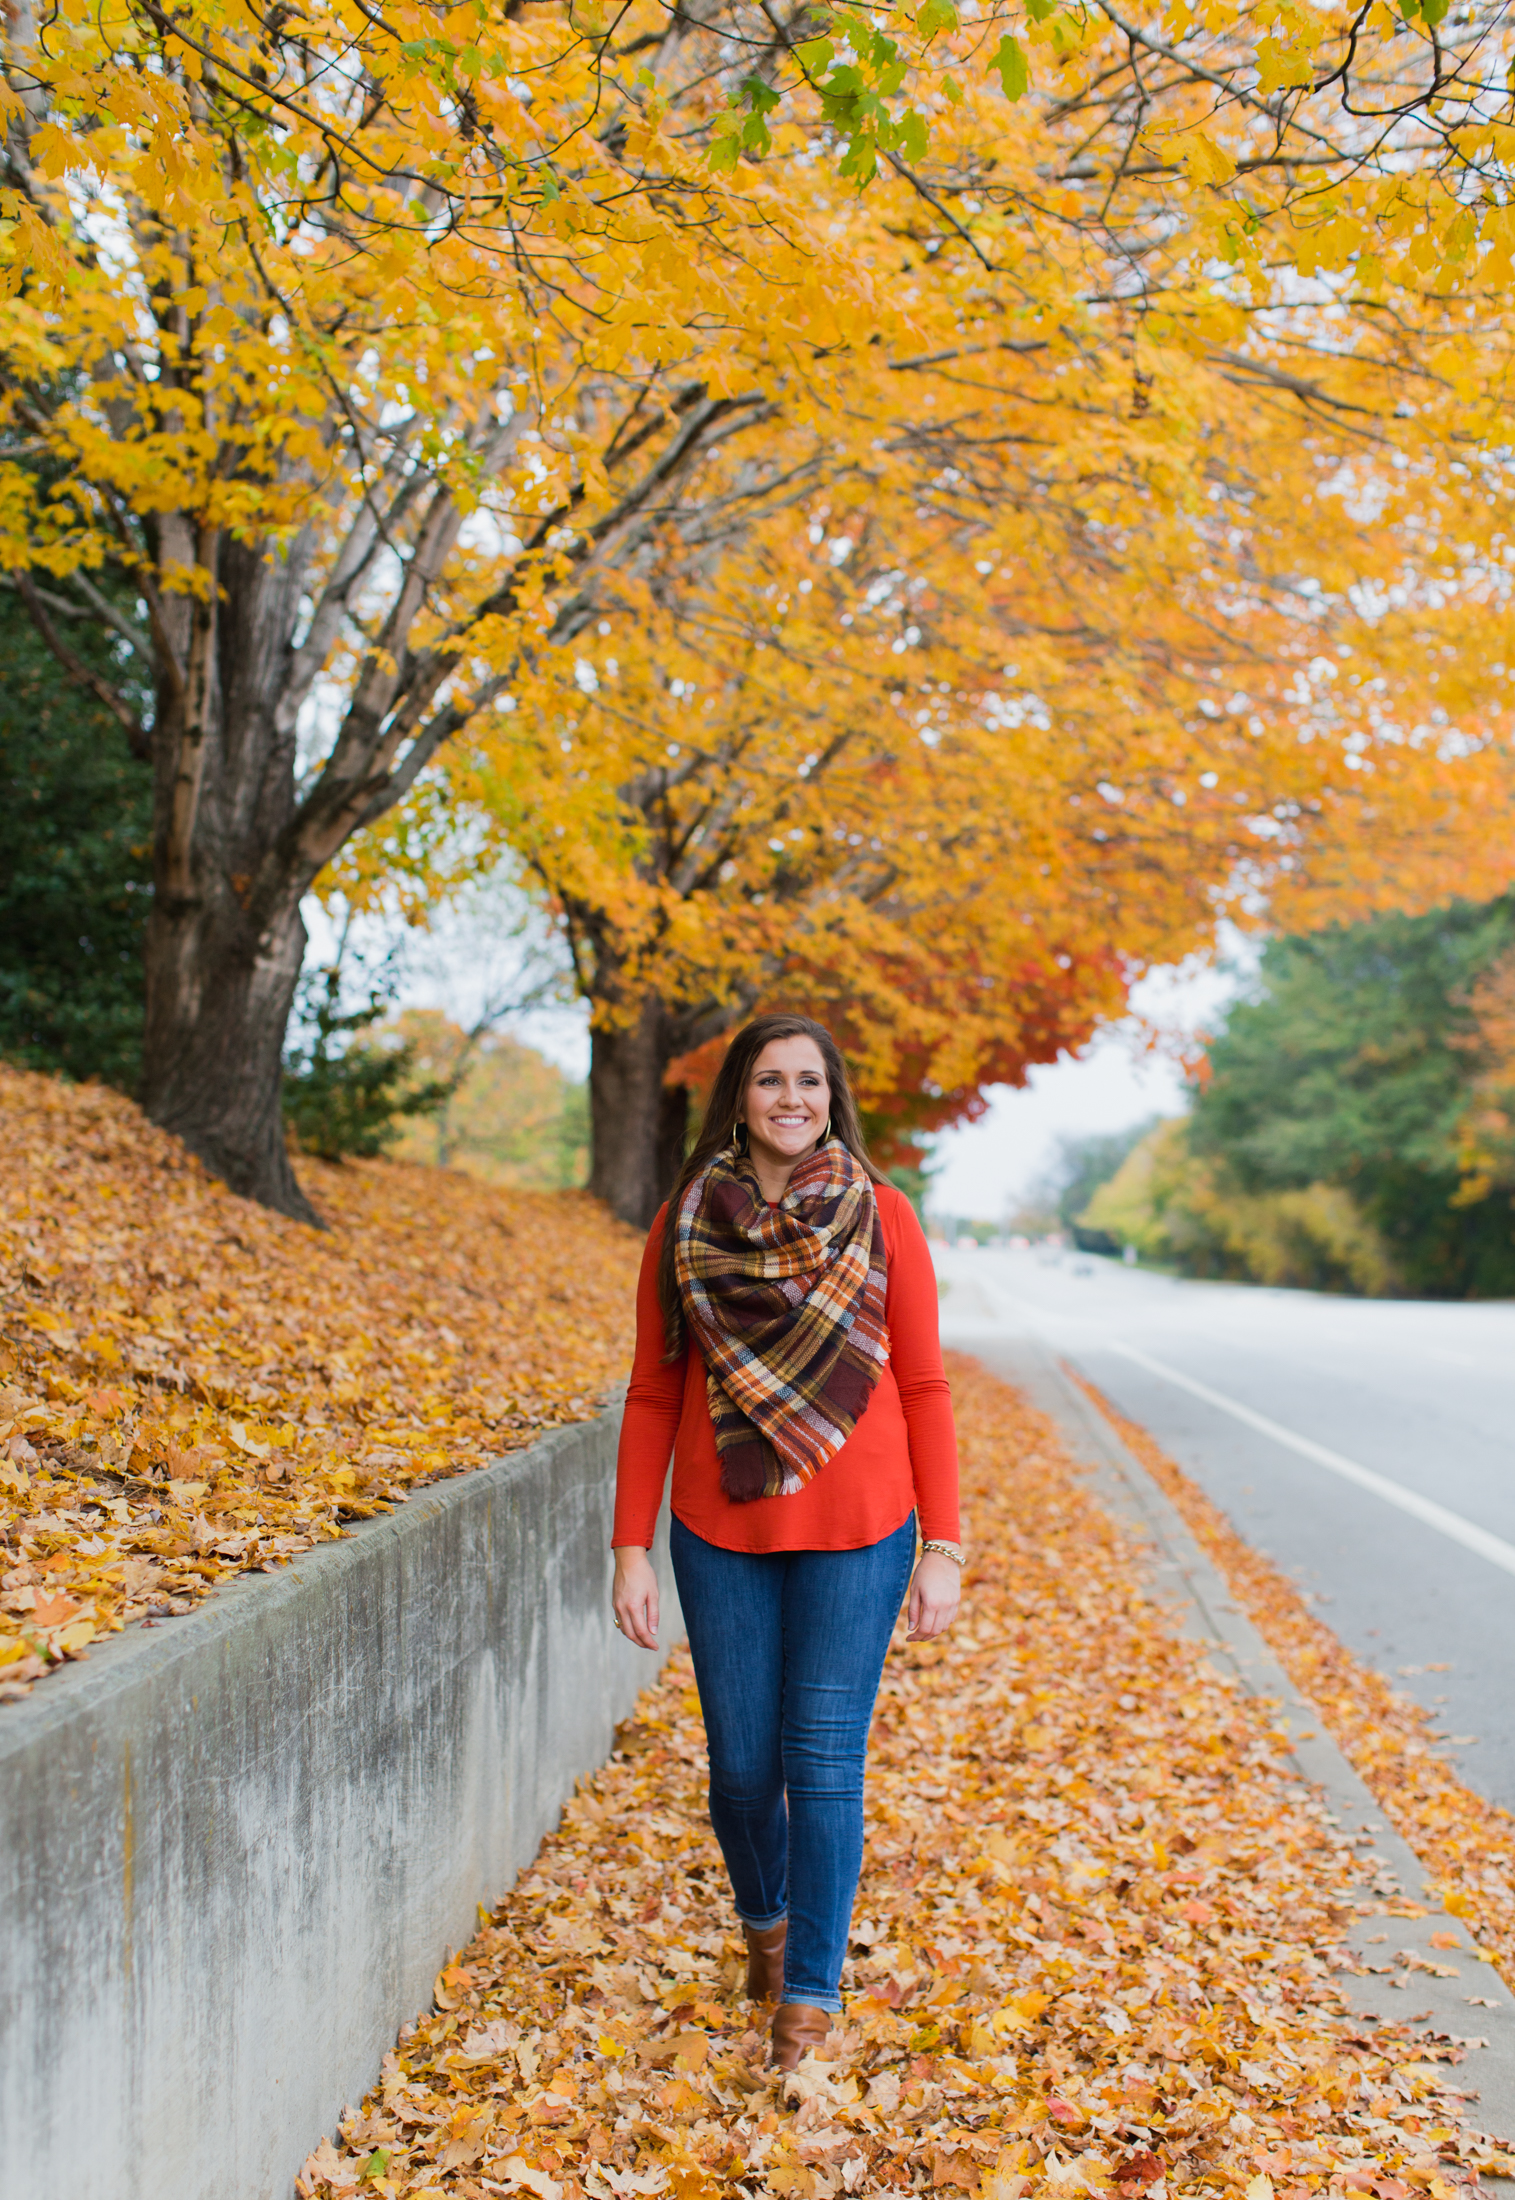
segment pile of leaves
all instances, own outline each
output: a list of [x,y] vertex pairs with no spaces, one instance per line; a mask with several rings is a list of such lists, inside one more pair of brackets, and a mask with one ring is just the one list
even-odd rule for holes
[[1235,1532],[1224,1515],[1138,1425],[1126,1421],[1095,1388],[1069,1371],[1182,1513],[1196,1537],[1222,1571],[1236,1596],[1397,1828],[1428,1868],[1446,1908],[1467,1921],[1485,1955],[1515,1990],[1515,1814],[1480,1797],[1435,1750],[1429,1713],[1351,1653],[1306,1606],[1293,1582]]
[[1080,1490],[1053,1426],[970,1361],[954,1365],[971,1563],[960,1620],[942,1645],[894,1646],[885,1671],[870,1762],[867,1849],[844,1988],[845,2009],[824,2049],[787,2080],[768,2070],[765,2014],[745,2000],[736,1920],[705,1813],[703,1731],[688,1656],[675,1655],[525,1876],[437,1980],[434,2010],[404,2028],[372,2094],[304,2163],[301,2195],[534,2195],[536,2200],[705,2200],[763,2191],[796,2200],[890,2190],[956,2189],[992,2200],[1083,2193],[1152,2200],[1198,2191],[1250,2200],[1305,2200],[1322,2191],[1449,2200],[1471,2169],[1515,2172],[1515,2155],[1460,2128],[1459,2040],[1347,2013],[1333,1971],[1350,1963],[1339,1937],[1353,1913],[1405,1914],[1373,1893],[1356,1852],[1287,1765],[1285,1737],[1145,1597],[1143,1553]]
[[0,1700],[26,1693],[37,1679],[111,1629],[182,1613],[225,1576],[278,1563],[433,1482],[530,1442],[546,1428],[593,1416],[630,1361],[639,1241],[584,1195],[508,1192],[449,1171],[380,1162],[301,1168],[327,1229],[292,1222],[236,1197],[117,1093],[0,1069]]

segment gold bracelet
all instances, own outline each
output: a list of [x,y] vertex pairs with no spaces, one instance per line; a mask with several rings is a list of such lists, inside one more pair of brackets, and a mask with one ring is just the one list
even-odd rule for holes
[[922,1555],[929,1553],[936,1553],[947,1557],[961,1568],[965,1563],[965,1555],[961,1545],[943,1540],[932,1539],[922,1542]]

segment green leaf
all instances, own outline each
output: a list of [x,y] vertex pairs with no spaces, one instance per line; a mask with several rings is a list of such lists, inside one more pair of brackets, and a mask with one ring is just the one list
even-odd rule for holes
[[743,119],[739,109],[729,109],[713,118],[712,141],[707,147],[705,157],[707,165],[718,172],[734,172],[738,166],[742,149]]
[[1057,10],[1058,0],[1026,0],[1027,13],[1031,20],[1038,23],[1048,20]]
[[845,178],[864,185],[871,181],[877,170],[877,148],[871,133],[860,133],[853,137],[846,155],[839,166],[839,173]]
[[744,80],[740,89],[740,96],[744,98],[754,114],[761,116],[773,110],[780,103],[780,94],[763,80],[755,76],[750,76]]
[[914,162],[924,160],[928,147],[928,134],[924,120],[917,110],[910,109],[899,124],[898,137],[899,143],[908,159]]
[[387,2169],[390,2157],[390,2150],[377,2147],[360,2169],[359,2182],[382,2177]]
[[799,43],[793,50],[796,58],[809,75],[823,75],[834,59],[835,49],[833,42],[828,38],[823,37]]
[[864,55],[868,53],[876,35],[872,26],[859,14],[838,14],[832,21],[831,32],[833,36],[840,34],[851,46],[855,54]]
[[958,21],[957,11],[951,0],[924,0],[916,16],[917,28],[928,40],[939,32],[956,28]]
[[1005,95],[1010,101],[1019,101],[1027,90],[1029,83],[1028,61],[1024,51],[1014,36],[1006,33],[1002,38],[991,63],[991,68],[998,71]]

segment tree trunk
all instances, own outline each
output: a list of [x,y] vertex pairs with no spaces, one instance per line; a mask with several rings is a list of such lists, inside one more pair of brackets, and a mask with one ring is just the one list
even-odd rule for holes
[[281,1103],[283,1042],[307,940],[299,905],[313,868],[289,842],[295,799],[293,730],[280,727],[275,707],[285,671],[296,568],[254,547],[202,540],[196,551],[213,576],[210,606],[178,598],[172,643],[194,680],[161,678],[153,739],[155,767],[154,903],[145,940],[146,1015],[140,1100],[152,1120],[178,1136],[236,1192],[304,1222],[319,1220],[297,1183],[286,1149]]
[[592,1161],[588,1190],[606,1202],[620,1219],[643,1231],[648,1228],[673,1179],[667,1168],[664,1073],[675,1052],[671,1022],[663,1003],[650,994],[643,1001],[635,1021],[623,1027],[592,1032],[590,1082]]
[[[590,1101],[592,1154],[588,1189],[633,1227],[646,1230],[673,1187],[685,1157],[691,1114],[691,1092],[687,1083],[665,1084],[669,1064],[733,1026],[751,1011],[751,999],[740,996],[724,1003],[672,1004],[652,993],[644,996],[634,1020],[611,1029],[591,1030]],[[615,951],[602,934],[594,940],[599,1002],[614,1002],[618,997],[620,974]]]
[[282,1057],[286,1027],[307,942],[297,902],[281,923],[256,931],[233,901],[230,911],[218,902],[173,902],[156,898],[145,942],[146,1014],[141,1102],[153,1121],[177,1135],[235,1192],[308,1223],[319,1219],[301,1190],[288,1157],[281,1105]]

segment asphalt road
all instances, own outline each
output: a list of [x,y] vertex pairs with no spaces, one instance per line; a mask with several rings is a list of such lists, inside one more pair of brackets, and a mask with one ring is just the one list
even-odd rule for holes
[[1463,1777],[1488,1798],[1515,1809],[1515,1306],[1361,1301],[1297,1292],[1176,1281],[1084,1255],[938,1250],[945,1341],[991,1357],[994,1339],[1037,1334],[1147,1430],[1227,1514],[1238,1531],[1289,1574],[1347,1646],[1433,1712]]

